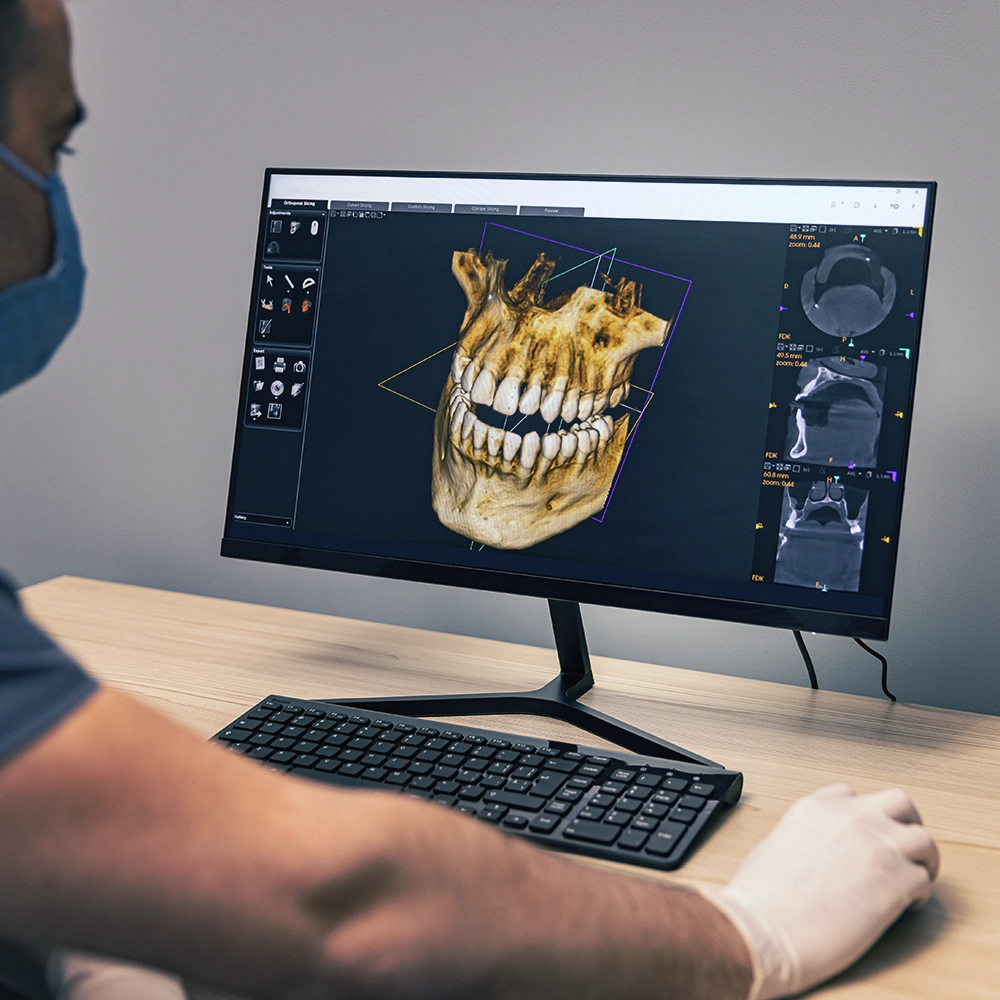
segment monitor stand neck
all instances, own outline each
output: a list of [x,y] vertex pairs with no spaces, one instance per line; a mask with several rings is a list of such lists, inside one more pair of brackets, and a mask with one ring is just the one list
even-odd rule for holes
[[712,767],[721,766],[707,759],[579,703],[577,699],[595,684],[579,605],[576,601],[548,600],[560,667],[559,675],[539,689],[531,691],[465,695],[411,696],[344,700],[330,699],[338,704],[404,715],[441,717],[487,715],[536,715],[561,720],[635,753]]

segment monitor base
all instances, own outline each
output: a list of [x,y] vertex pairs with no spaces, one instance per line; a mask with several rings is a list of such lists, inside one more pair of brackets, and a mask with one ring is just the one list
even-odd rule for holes
[[330,699],[342,705],[414,716],[533,715],[561,720],[635,753],[716,768],[722,767],[713,761],[631,726],[588,706],[580,704],[577,699],[595,685],[578,602],[549,599],[549,606],[560,666],[560,674],[539,689],[527,691],[463,695],[440,695],[353,699]]

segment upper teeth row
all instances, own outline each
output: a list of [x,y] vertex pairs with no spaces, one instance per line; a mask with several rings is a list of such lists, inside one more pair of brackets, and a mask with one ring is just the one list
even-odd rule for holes
[[609,391],[582,393],[578,387],[568,387],[568,376],[556,376],[543,394],[542,377],[522,379],[514,375],[508,375],[498,382],[496,376],[487,369],[480,369],[474,361],[456,354],[452,364],[452,381],[466,392],[474,403],[488,406],[507,416],[519,411],[526,416],[538,412],[548,424],[560,417],[567,423],[577,419],[586,420],[593,414],[599,414],[609,407],[615,408],[628,394],[629,383],[617,386]]
[[468,395],[457,385],[452,391],[448,406],[450,437],[455,445],[466,444],[475,456],[511,466],[516,462],[521,472],[527,475],[538,465],[543,471],[553,464],[561,464],[574,459],[581,462],[600,449],[613,437],[615,421],[610,414],[595,416],[578,423],[571,429],[540,435],[534,430],[523,436],[515,432],[488,425],[478,419],[469,407]]

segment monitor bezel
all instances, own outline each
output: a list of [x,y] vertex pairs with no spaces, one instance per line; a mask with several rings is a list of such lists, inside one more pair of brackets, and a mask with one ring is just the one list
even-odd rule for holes
[[[413,559],[376,556],[347,551],[232,537],[228,533],[232,520],[240,438],[243,430],[238,410],[221,555],[227,557],[480,590],[679,615],[714,620],[882,640],[888,638],[898,558],[892,562],[887,583],[884,615],[872,616],[609,584],[486,568],[476,568]],[[937,183],[933,181],[893,180],[847,180],[827,178],[767,178],[499,172],[293,168],[267,168],[265,172],[254,264],[255,270],[261,254],[272,177],[279,174],[521,180],[765,185],[923,188],[927,190],[925,262],[929,259]],[[253,299],[251,291],[245,336],[240,404],[246,391],[252,345]],[[903,458],[900,464],[900,510],[904,499],[912,417],[904,431]],[[925,265],[914,343],[920,343],[927,283],[927,269]],[[916,388],[915,377],[907,400],[911,414]]]

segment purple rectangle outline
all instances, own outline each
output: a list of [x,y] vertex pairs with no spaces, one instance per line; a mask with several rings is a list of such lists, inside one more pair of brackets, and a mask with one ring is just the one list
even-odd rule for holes
[[[599,523],[603,523],[643,417],[653,395],[652,391],[659,376],[662,366],[693,283],[693,280],[617,258],[619,263],[685,282],[688,286],[676,315],[654,376],[649,387],[649,393],[632,430],[627,448],[618,468],[604,505],[599,516],[592,516],[591,519]],[[587,249],[493,222],[487,221],[484,225],[478,254],[481,258],[487,229],[490,225],[522,235],[597,256],[598,252]]]

